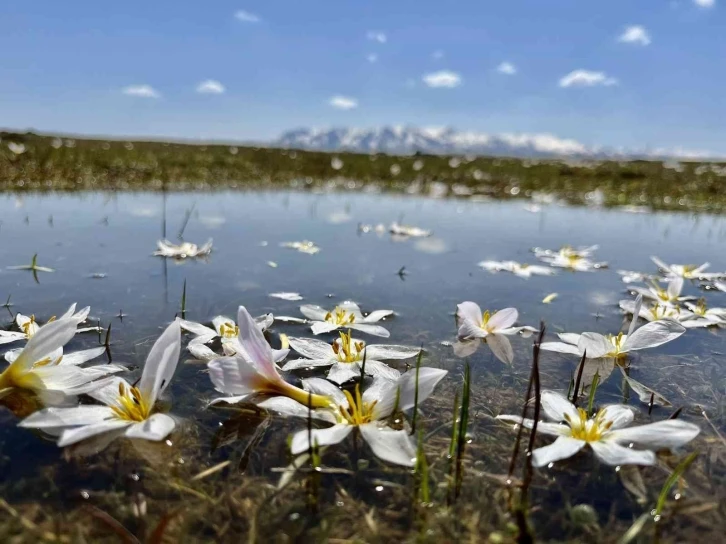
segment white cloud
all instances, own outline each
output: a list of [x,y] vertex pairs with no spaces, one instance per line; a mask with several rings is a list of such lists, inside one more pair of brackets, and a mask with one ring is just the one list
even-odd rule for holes
[[715,6],[715,0],[693,0],[696,5],[703,8],[711,8]]
[[125,87],[122,92],[127,95],[146,98],[160,98],[161,94],[149,85],[145,84],[140,85],[133,85]]
[[248,23],[258,23],[261,21],[260,17],[252,13],[242,10],[238,10],[235,14],[235,18],[240,21]]
[[354,109],[358,107],[358,102],[356,99],[339,95],[337,95],[332,97],[329,101],[329,105],[337,109],[345,110],[349,110]]
[[387,36],[384,32],[376,31],[368,31],[366,35],[368,40],[375,41],[382,44],[387,42]]
[[202,82],[196,87],[196,92],[203,94],[223,94],[226,90],[224,86],[218,81],[209,79]]
[[617,85],[617,79],[608,76],[603,72],[598,72],[580,69],[579,70],[575,70],[566,75],[559,80],[559,86],[564,88],[569,87],[587,87],[600,85],[607,86]]
[[451,88],[458,87],[462,82],[461,76],[457,73],[451,71],[443,70],[423,75],[422,79],[427,86],[434,88]]
[[368,54],[365,58],[369,61],[367,62],[373,63],[377,62],[378,58],[378,55],[376,54]]
[[638,25],[632,25],[626,27],[623,32],[618,38],[618,42],[637,44],[645,46],[649,45],[651,42],[651,38],[645,27]]
[[509,62],[504,61],[497,67],[497,71],[503,74],[509,75],[513,75],[517,73],[517,69],[516,66]]

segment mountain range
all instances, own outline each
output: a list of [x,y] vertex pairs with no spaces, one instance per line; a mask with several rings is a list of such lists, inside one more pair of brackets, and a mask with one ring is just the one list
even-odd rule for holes
[[464,154],[536,158],[543,157],[608,158],[618,157],[629,158],[680,158],[703,159],[712,157],[711,153],[699,151],[656,149],[636,151],[611,148],[589,147],[573,139],[563,139],[551,134],[500,134],[496,135],[472,131],[460,131],[447,127],[387,126],[367,129],[338,127],[322,129],[312,128],[301,128],[285,132],[273,145],[286,148],[328,151],[348,151],[366,153],[412,154],[418,152],[430,154]]

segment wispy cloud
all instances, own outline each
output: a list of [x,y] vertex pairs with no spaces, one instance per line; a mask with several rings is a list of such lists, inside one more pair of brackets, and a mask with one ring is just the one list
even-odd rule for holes
[[376,63],[378,59],[378,55],[373,53],[367,55],[366,58],[370,63]]
[[382,44],[387,42],[387,36],[384,32],[378,31],[368,31],[366,35],[368,40],[375,41]]
[[715,0],[693,0],[696,5],[703,8],[711,8],[715,6]]
[[497,68],[497,71],[503,74],[509,75],[513,75],[517,73],[517,69],[515,65],[509,62],[501,62]]
[[329,105],[337,109],[344,110],[349,110],[354,109],[358,107],[358,101],[354,98],[337,95],[332,97],[329,101]]
[[455,88],[462,84],[462,77],[457,73],[447,70],[443,70],[423,75],[422,80],[428,86],[434,88]]
[[645,27],[638,25],[632,25],[626,27],[623,32],[618,38],[618,42],[625,43],[638,44],[644,46],[651,44],[651,38]]
[[575,70],[566,75],[559,80],[559,86],[564,88],[571,87],[611,86],[618,83],[617,79],[608,76],[603,72],[598,72],[580,69],[579,70]]
[[255,14],[248,12],[244,10],[239,10],[235,12],[235,18],[240,21],[248,23],[258,23],[261,21],[260,17]]
[[139,85],[132,85],[125,87],[122,91],[125,95],[147,98],[160,98],[160,93],[151,86],[146,84]]
[[207,94],[223,94],[226,90],[224,86],[218,81],[209,79],[211,80],[206,80],[198,84],[196,88],[196,93]]

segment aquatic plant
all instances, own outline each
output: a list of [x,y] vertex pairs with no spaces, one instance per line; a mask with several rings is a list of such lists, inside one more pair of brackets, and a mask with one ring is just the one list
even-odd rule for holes
[[334,331],[343,328],[351,329],[373,335],[387,338],[391,335],[388,330],[381,326],[373,324],[393,314],[393,310],[375,310],[364,317],[357,303],[350,301],[345,301],[329,311],[317,305],[304,305],[300,307],[301,313],[313,323],[311,327],[313,334],[320,334]]

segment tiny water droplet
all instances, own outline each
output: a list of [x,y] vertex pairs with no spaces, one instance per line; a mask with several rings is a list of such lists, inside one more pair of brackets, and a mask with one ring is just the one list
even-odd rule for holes
[[375,490],[379,492],[383,491],[384,487],[381,485],[379,485],[375,487]]
[[683,496],[679,493],[677,493],[674,495],[674,499],[676,500],[680,500],[682,497]]
[[634,442],[633,444],[632,442],[628,444],[628,448],[631,448],[631,450],[634,446]]
[[616,472],[620,472],[621,468],[620,466],[616,466],[615,469]]
[[337,501],[335,506],[342,507],[344,506],[344,502],[342,501]]
[[88,491],[83,490],[83,491],[80,492],[81,497],[84,499],[89,499],[90,497],[90,495]]
[[294,513],[290,514],[289,518],[291,521],[295,521],[300,518],[300,514],[298,513]]
[[170,447],[174,444],[173,443],[171,440],[167,439],[165,442],[166,445]]
[[184,464],[185,462],[186,461],[182,458],[179,458],[178,461],[179,464]]
[[135,481],[139,481],[140,479],[140,477],[138,473],[132,473],[130,476],[131,479]]
[[554,464],[555,463],[551,462],[546,466],[550,469],[553,468]]
[[654,522],[656,522],[660,521],[661,517],[661,515],[655,515],[653,519]]

